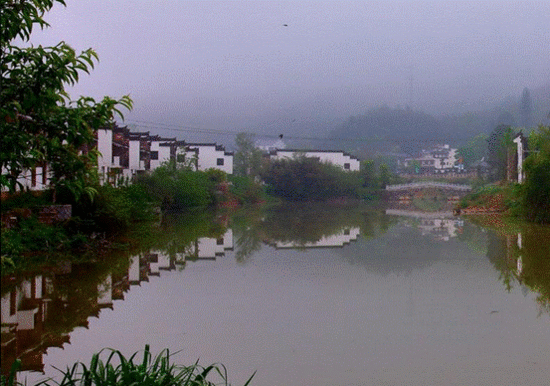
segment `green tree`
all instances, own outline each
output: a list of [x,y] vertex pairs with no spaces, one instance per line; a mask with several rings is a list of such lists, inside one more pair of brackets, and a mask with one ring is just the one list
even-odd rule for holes
[[385,189],[388,184],[390,183],[391,175],[389,168],[386,164],[381,164],[379,167],[380,179],[381,189]]
[[361,183],[358,172],[345,172],[337,166],[326,163],[321,163],[318,159],[301,156],[292,159],[284,159],[271,161],[269,167],[261,174],[264,181],[269,187],[269,191],[275,195],[290,201],[317,201],[340,197],[357,197]]
[[160,204],[163,210],[181,210],[191,208],[212,206],[216,203],[215,192],[216,187],[221,179],[225,180],[225,176],[217,172],[205,171],[193,171],[188,168],[175,169],[171,164],[165,164],[155,169],[153,173],[145,175],[139,176],[138,180],[138,184],[144,187],[147,193]]
[[512,137],[513,131],[510,127],[503,125],[499,125],[491,132],[487,140],[488,162],[490,166],[490,179],[493,181],[502,181],[506,179],[508,150],[513,147]]
[[459,155],[462,159],[465,167],[469,167],[475,162],[479,160],[487,155],[487,141],[488,137],[484,134],[480,134],[475,137],[469,141],[466,145],[459,147],[458,152]]
[[373,187],[376,185],[377,181],[376,170],[376,166],[374,160],[367,160],[361,163],[361,172],[363,180],[363,186],[366,187]]
[[236,147],[237,149],[234,156],[234,173],[238,176],[248,176],[255,177],[259,175],[260,173],[262,162],[262,155],[261,150],[255,147],[254,142],[254,136],[250,134],[242,132],[242,133],[237,134],[235,141]]
[[525,167],[526,177],[522,193],[524,213],[529,220],[542,223],[550,223],[550,126],[539,126],[538,130],[531,133],[529,139],[530,154],[525,161]]
[[17,180],[22,173],[39,165],[46,165],[52,173],[51,183],[56,191],[61,188],[68,190],[77,198],[87,189],[87,184],[94,180],[97,151],[92,150],[97,129],[112,119],[115,113],[121,116],[120,107],[131,109],[132,101],[127,95],[118,100],[106,96],[100,103],[87,96],[72,101],[65,88],[78,82],[80,74],[91,71],[98,56],[91,48],[79,54],[64,41],[52,47],[19,47],[13,44],[18,41],[28,42],[34,27],[48,27],[43,15],[57,2],[65,5],[64,0],[21,0],[17,1],[3,1],[0,10],[1,81],[0,94],[0,120],[2,140],[2,149],[0,153],[1,187],[14,191],[19,187]]

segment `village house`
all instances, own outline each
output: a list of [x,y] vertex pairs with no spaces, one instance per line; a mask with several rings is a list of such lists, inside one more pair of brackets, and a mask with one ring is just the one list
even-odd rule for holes
[[315,158],[324,163],[329,163],[338,166],[346,171],[360,171],[360,161],[356,158],[342,151],[322,150],[302,150],[280,149],[276,149],[269,151],[268,156],[270,160],[292,159],[301,156],[309,158]]
[[176,138],[163,138],[159,136],[150,137],[151,144],[150,145],[150,170],[154,170],[163,164],[168,162],[175,157],[174,148],[175,148],[172,144],[176,142]]
[[128,182],[138,174],[154,170],[163,164],[173,160],[178,164],[194,165],[197,170],[206,170],[212,168],[221,170],[229,174],[233,173],[233,153],[227,152],[224,147],[213,143],[197,143],[189,144],[184,141],[178,141],[174,138],[164,138],[157,135],[151,136],[149,132],[132,132],[126,127],[119,127],[115,124],[98,130],[97,141],[97,148],[100,153],[98,160],[98,171],[101,183],[110,183],[116,185],[120,178]]
[[415,168],[415,173],[428,174],[440,174],[452,172],[459,172],[464,170],[463,164],[459,162],[458,155],[458,150],[450,147],[450,145],[447,144],[443,145],[437,145],[428,150],[421,150],[420,156],[407,158],[399,162],[400,169]]
[[233,152],[227,152],[223,146],[212,143],[190,143],[186,145],[186,156],[195,159],[196,169],[203,171],[210,169],[219,169],[229,174],[233,174]]
[[[47,169],[47,165],[43,163],[31,169],[27,169],[22,172],[18,177],[16,181],[16,189],[21,190],[40,191],[45,189],[49,186],[49,182],[52,176],[51,171]],[[2,198],[8,193],[8,188],[4,187],[2,189]],[[7,171],[4,167],[2,170],[2,174],[7,174]]]

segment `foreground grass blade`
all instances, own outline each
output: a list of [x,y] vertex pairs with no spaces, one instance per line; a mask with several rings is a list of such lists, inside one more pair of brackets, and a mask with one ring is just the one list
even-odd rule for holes
[[[190,366],[177,366],[170,363],[170,352],[166,349],[155,357],[151,354],[149,345],[146,345],[143,354],[143,359],[139,362],[135,361],[138,352],[127,358],[118,350],[105,349],[93,355],[89,368],[85,364],[78,362],[64,371],[58,369],[62,375],[61,381],[50,379],[42,381],[34,386],[153,386],[209,386],[224,385],[229,386],[227,379],[227,371],[224,365],[214,364],[204,367],[200,366],[197,362]],[[20,367],[20,362],[16,361],[12,367],[11,376],[7,378],[2,377],[2,382],[0,386],[18,386],[22,384],[15,382],[15,375]],[[249,386],[252,379],[256,375],[255,371],[243,386]],[[108,356],[105,361],[101,359],[103,353]]]

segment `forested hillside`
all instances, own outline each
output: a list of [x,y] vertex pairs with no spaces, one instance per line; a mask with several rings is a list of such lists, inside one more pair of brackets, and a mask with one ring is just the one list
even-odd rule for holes
[[347,150],[361,157],[370,156],[377,154],[400,153],[411,154],[434,143],[448,143],[457,147],[462,145],[472,138],[480,134],[488,134],[499,125],[515,127],[526,127],[526,133],[540,124],[549,124],[548,114],[550,109],[550,84],[533,90],[526,89],[516,98],[509,98],[490,110],[474,111],[458,115],[435,116],[424,112],[408,108],[384,106],[370,109],[361,115],[351,116],[329,134],[329,147]]

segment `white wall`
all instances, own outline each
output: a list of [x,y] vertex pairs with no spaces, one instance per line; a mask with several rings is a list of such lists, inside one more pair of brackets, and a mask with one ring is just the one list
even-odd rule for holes
[[108,129],[99,129],[98,132],[97,145],[97,149],[100,154],[98,158],[98,172],[101,183],[107,180],[107,176],[109,172],[111,167],[113,167],[112,163],[113,145],[113,134],[112,130]]
[[149,264],[150,268],[150,272],[153,274],[159,274],[161,269],[169,270],[171,266],[171,261],[169,256],[165,254],[160,251],[152,251],[149,253],[158,255],[157,256],[157,261],[155,262],[150,262]]
[[213,259],[217,256],[224,255],[225,251],[233,248],[233,237],[232,230],[228,229],[226,233],[220,239],[210,238],[199,238],[197,241],[197,254],[198,258],[207,259]]
[[97,148],[100,153],[98,160],[98,166],[105,166],[110,167],[112,166],[113,142],[113,134],[112,130],[108,129],[99,129],[98,132]]
[[[233,155],[229,154],[226,154],[225,150],[217,150],[216,145],[204,144],[206,145],[198,144],[189,145],[189,150],[198,149],[198,170],[204,171],[212,168],[221,170],[229,174],[233,174]],[[218,165],[217,162],[218,159],[223,159],[223,165]],[[189,156],[193,156],[192,152]]]
[[151,144],[151,149],[150,147],[151,152],[156,151],[158,152],[158,159],[156,160],[150,159],[150,170],[153,170],[159,167],[163,163],[170,161],[170,146],[160,146],[161,143],[165,143],[168,141],[164,140],[165,141],[152,141]]
[[130,140],[129,143],[129,168],[131,171],[140,170],[144,170],[141,166],[140,159],[140,141],[138,140]]

